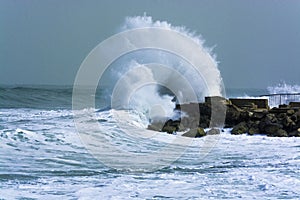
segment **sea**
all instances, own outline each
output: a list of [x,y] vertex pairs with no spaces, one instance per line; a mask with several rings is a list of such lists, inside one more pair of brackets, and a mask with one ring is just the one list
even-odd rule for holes
[[[47,199],[172,199],[300,199],[300,139],[295,137],[268,137],[262,134],[250,136],[246,135],[230,135],[230,129],[220,128],[221,133],[200,138],[189,138],[181,136],[182,133],[170,134],[148,130],[147,126],[154,120],[175,119],[185,114],[174,112],[176,102],[203,101],[205,96],[213,96],[257,98],[261,95],[272,93],[299,93],[300,86],[282,83],[265,89],[226,88],[223,83],[216,59],[211,48],[205,48],[203,39],[183,27],[176,27],[165,21],[155,21],[149,16],[126,17],[120,30],[126,33],[110,38],[111,43],[105,43],[108,49],[123,39],[129,39],[120,44],[130,47],[148,43],[152,32],[156,36],[150,40],[158,45],[164,44],[173,49],[172,53],[158,47],[154,49],[144,48],[142,52],[138,51],[122,55],[106,69],[101,78],[95,75],[101,64],[93,71],[88,72],[85,64],[98,63],[90,60],[96,52],[112,53],[124,47],[98,51],[101,46],[97,46],[85,60],[76,75],[74,84],[69,86],[29,85],[0,85],[0,199],[17,199],[22,200]],[[93,77],[98,85],[83,87],[77,80],[89,82]],[[198,59],[199,69],[190,66]],[[142,30],[143,35],[134,38],[131,34],[140,34]],[[180,53],[190,60],[182,59]],[[133,29],[137,31],[128,32]]]
[[[202,138],[198,138],[196,144],[191,144],[179,157],[168,164],[152,169],[135,167],[130,159],[134,159],[131,154],[128,158],[128,164],[121,167],[115,167],[105,160],[96,156],[90,151],[78,132],[74,120],[74,112],[72,108],[72,86],[28,86],[24,87],[8,86],[1,86],[0,92],[0,199],[146,199],[300,199],[300,140],[294,137],[286,138],[269,137],[262,135],[231,135],[228,129],[223,130],[219,136],[209,136]],[[157,132],[156,135],[165,138],[161,141],[151,138],[147,142],[135,136],[131,136],[131,142],[124,132],[122,137],[118,136],[118,144],[114,144],[130,152],[141,146],[148,148],[180,136]],[[103,129],[113,133],[113,128],[117,129],[117,121],[113,119],[114,115],[111,108],[106,108],[104,104],[90,112],[95,113],[99,125],[110,129]],[[231,89],[227,93],[233,97],[246,95],[255,96],[268,91],[251,89],[247,90]],[[204,154],[199,153],[199,148],[204,147],[202,142],[207,142],[209,138],[216,141],[209,151]],[[102,93],[98,92],[96,97],[97,101],[104,101],[105,98],[101,98]],[[119,160],[118,155],[111,155],[112,159]],[[148,151],[141,151],[141,155],[149,155]],[[171,147],[175,149],[179,147],[175,145]],[[141,122],[137,119],[136,124]]]

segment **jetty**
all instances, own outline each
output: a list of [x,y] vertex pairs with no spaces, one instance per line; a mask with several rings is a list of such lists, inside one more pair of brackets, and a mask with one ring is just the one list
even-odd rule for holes
[[[148,129],[157,131],[166,132],[171,134],[180,131],[186,132],[182,136],[193,137],[202,137],[206,135],[217,134],[224,128],[231,128],[231,134],[235,135],[244,134],[252,135],[259,134],[276,137],[300,137],[300,93],[295,94],[275,94],[261,95],[260,98],[231,98],[227,99],[223,97],[216,96],[206,97],[204,102],[199,103],[177,104],[174,110],[182,114],[179,119],[169,119],[166,121],[153,121],[148,127]],[[209,131],[205,132],[206,127],[210,129]]]
[[259,97],[263,98],[266,97],[268,98],[270,106],[271,105],[278,105],[289,104],[291,102],[299,102],[300,100],[300,93],[279,93],[277,94],[272,94],[260,95]]

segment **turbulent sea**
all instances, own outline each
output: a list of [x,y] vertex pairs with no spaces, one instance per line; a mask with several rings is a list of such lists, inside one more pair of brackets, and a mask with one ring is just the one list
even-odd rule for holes
[[[300,199],[300,138],[275,138],[258,135],[253,136],[241,135],[237,136],[231,135],[228,130],[223,131],[220,136],[209,136],[197,139],[196,145],[192,145],[183,153],[181,157],[169,165],[153,171],[141,170],[136,170],[129,166],[119,169],[114,169],[104,164],[89,153],[80,138],[74,124],[74,115],[71,107],[72,87],[1,87],[0,92],[0,199],[143,199]],[[100,102],[95,111],[99,125],[107,128],[113,132],[116,127],[116,123],[113,118],[110,109],[104,107],[105,99],[100,91],[96,96],[96,101]],[[205,141],[209,137],[218,137],[217,143],[206,156],[199,156],[197,142]],[[119,140],[118,144],[129,150],[135,150],[136,146],[152,145],[139,140],[129,142],[125,136]],[[265,91],[257,90],[231,90],[227,92],[227,96],[246,95],[256,95]],[[164,133],[156,133],[168,140],[175,136]],[[136,123],[140,123],[137,119]]]
[[[85,73],[89,76],[75,76],[80,80],[89,83],[91,77],[98,81],[98,89],[81,88],[84,84],[74,84],[76,87],[48,86],[0,86],[0,199],[162,199],[300,199],[300,138],[274,138],[261,135],[231,135],[228,129],[222,130],[221,135],[213,135],[194,139],[182,137],[182,133],[170,134],[146,130],[150,120],[177,118],[184,113],[174,112],[174,95],[179,103],[203,101],[205,96],[218,96],[222,95],[227,97],[256,96],[267,93],[299,92],[300,86],[291,86],[284,84],[264,90],[247,90],[241,89],[227,90],[225,95],[218,64],[210,49],[203,46],[203,39],[183,27],[176,27],[165,21],[154,21],[148,16],[127,17],[121,29],[129,37],[117,37],[118,41],[125,38],[122,48],[91,52],[99,52],[108,58],[117,50],[137,44],[165,44],[177,51],[167,51],[158,47],[154,49],[145,48],[122,55],[106,69],[101,77],[96,77],[97,67],[92,71],[80,68],[79,72]],[[141,28],[145,28],[142,37],[131,37],[128,33],[141,33]],[[143,35],[152,31],[155,37],[150,40]],[[84,62],[91,58],[99,58],[99,55],[88,57],[83,63],[87,64],[96,62]],[[109,49],[118,43],[114,41],[105,47]],[[132,32],[125,32],[132,29],[137,29]],[[163,37],[156,37],[159,32]],[[198,65],[192,66],[195,60]]]

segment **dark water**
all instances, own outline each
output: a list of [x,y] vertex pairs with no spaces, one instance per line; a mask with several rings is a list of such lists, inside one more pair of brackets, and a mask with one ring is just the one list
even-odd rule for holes
[[[72,105],[72,94],[73,86],[42,86],[30,85],[28,86],[0,86],[0,108],[24,108],[47,109],[71,109]],[[258,96],[269,93],[266,89],[234,89],[230,88],[226,90],[226,97]],[[105,107],[104,103],[109,104],[110,103],[106,95],[111,93],[111,91],[106,91],[102,89],[98,89],[95,97],[99,107]]]

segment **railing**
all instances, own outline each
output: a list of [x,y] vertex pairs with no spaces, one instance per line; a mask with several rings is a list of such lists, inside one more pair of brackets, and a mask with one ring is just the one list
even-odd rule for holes
[[272,107],[273,107],[284,104],[289,104],[291,102],[300,102],[300,93],[282,93],[278,94],[274,94],[260,95],[260,97],[267,97],[269,100],[269,106]]

